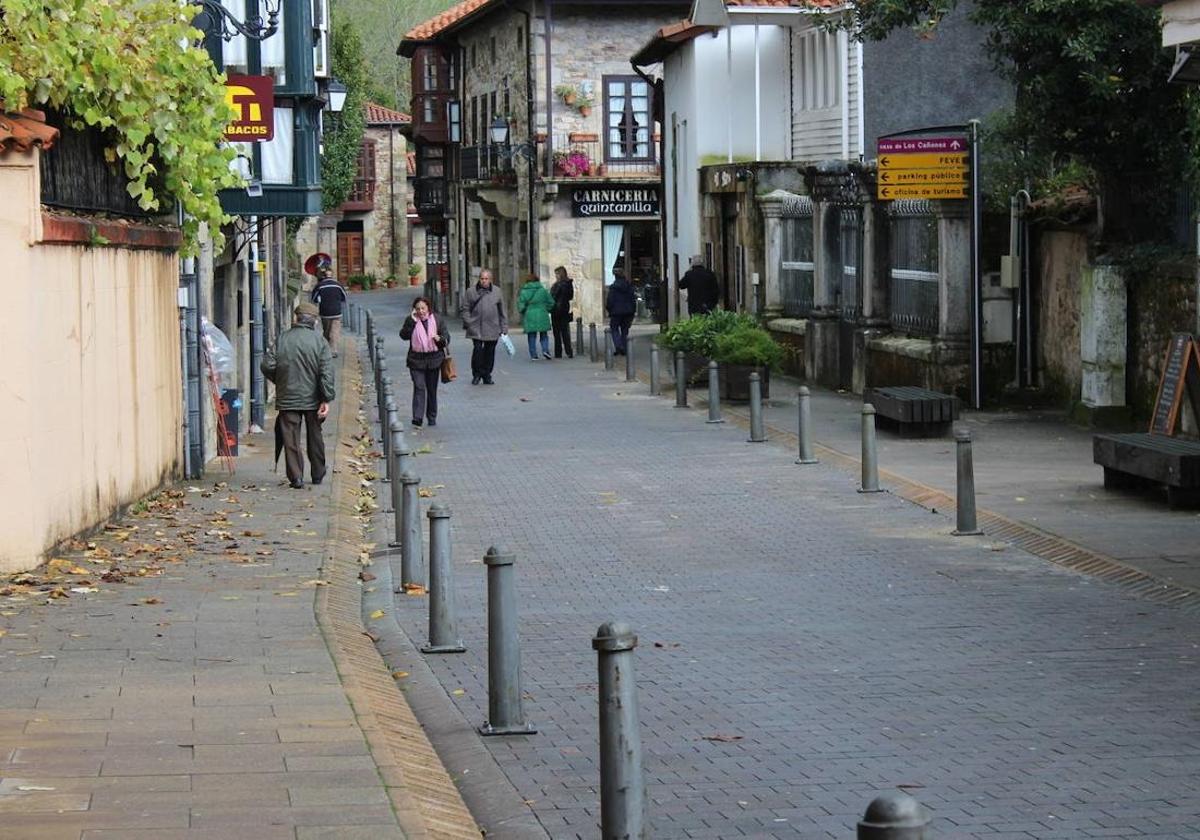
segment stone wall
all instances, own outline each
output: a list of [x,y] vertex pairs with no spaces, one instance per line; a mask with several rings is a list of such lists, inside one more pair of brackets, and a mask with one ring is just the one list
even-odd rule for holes
[[1088,239],[1084,232],[1073,230],[1041,230],[1036,236],[1032,258],[1036,287],[1035,304],[1038,383],[1048,396],[1065,405],[1079,399],[1082,379],[1080,327],[1080,308],[1083,267],[1088,263]]
[[1173,333],[1181,332],[1194,333],[1196,326],[1196,281],[1189,273],[1190,266],[1161,265],[1141,271],[1131,270],[1128,285],[1128,344],[1130,357],[1127,363],[1127,399],[1137,419],[1148,421],[1157,393],[1169,340]]

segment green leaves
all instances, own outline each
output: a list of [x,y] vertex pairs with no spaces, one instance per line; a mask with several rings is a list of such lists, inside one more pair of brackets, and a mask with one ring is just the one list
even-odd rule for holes
[[321,162],[322,172],[323,208],[327,211],[334,210],[348,198],[357,174],[357,166],[365,125],[364,107],[366,100],[368,81],[361,40],[356,28],[349,20],[341,19],[336,24],[331,36],[332,44],[331,68],[334,76],[346,86],[347,94],[342,113],[327,122],[324,139],[324,149]]
[[46,106],[67,111],[79,124],[99,127],[115,133],[114,151],[130,180],[129,193],[147,210],[157,209],[165,196],[154,193],[158,166],[166,164],[161,183],[184,210],[184,252],[195,253],[200,223],[206,223],[217,240],[224,217],[218,199],[219,189],[240,186],[242,180],[228,167],[236,152],[223,146],[223,131],[229,115],[224,99],[223,81],[206,52],[197,47],[201,34],[191,26],[189,6],[171,0],[3,0],[4,26],[0,28],[0,95],[9,111],[29,106]]

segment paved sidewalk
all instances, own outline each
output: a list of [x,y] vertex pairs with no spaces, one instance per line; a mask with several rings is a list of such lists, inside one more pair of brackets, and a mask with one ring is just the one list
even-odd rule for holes
[[[126,518],[64,555],[66,562],[32,573],[41,586],[0,585],[0,837],[4,840],[340,840],[405,838],[376,760],[361,727],[364,704],[349,699],[338,672],[369,673],[369,665],[335,664],[314,616],[314,595],[325,586],[322,567],[330,526],[332,473],[323,486],[294,491],[271,468],[270,433],[243,440],[236,475],[227,476],[217,463],[201,481],[183,483],[132,510]],[[332,420],[325,431],[331,466],[341,449]],[[347,382],[339,381],[343,401],[354,397]]]
[[[649,836],[659,838],[848,837],[867,802],[882,789],[904,786],[934,810],[937,835],[958,838],[1196,837],[1200,741],[1193,722],[1200,629],[1181,612],[987,539],[950,537],[953,521],[887,494],[859,495],[854,476],[827,463],[799,469],[788,446],[748,444],[738,425],[706,426],[701,411],[681,410],[585,360],[533,362],[500,358],[496,386],[444,385],[438,428],[409,432],[424,487],[453,510],[454,572],[465,655],[426,658],[461,726],[440,737],[466,739],[487,714],[484,550],[493,543],[517,554],[527,715],[540,734],[481,741],[495,764],[552,838],[595,838],[598,819],[595,655],[589,641],[601,621],[626,618],[640,635],[637,666],[649,793]],[[402,370],[403,348],[395,335],[403,305],[381,298],[375,311],[393,371]],[[411,641],[426,640],[426,599],[402,596],[395,608]],[[467,798],[475,776],[451,765]]]

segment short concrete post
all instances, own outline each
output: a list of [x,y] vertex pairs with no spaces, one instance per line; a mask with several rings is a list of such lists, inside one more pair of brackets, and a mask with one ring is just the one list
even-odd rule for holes
[[[392,420],[389,424],[389,446],[390,456],[388,460],[391,475],[398,476],[402,473],[398,468],[398,451],[407,449],[404,439],[402,427],[398,420]],[[395,545],[399,545],[401,531],[402,485],[400,481],[390,481],[390,499],[391,509],[384,512],[393,514],[394,522],[394,528],[397,540]]]
[[749,377],[750,434],[748,442],[759,443],[766,441],[763,413],[760,375],[756,372],[752,372]]
[[600,626],[591,643],[598,656],[601,824],[601,840],[640,840],[646,836],[644,826],[645,792],[634,664],[634,653],[638,640],[631,627],[623,622],[610,622]]
[[583,338],[583,323],[581,317],[575,317],[575,341],[574,352],[582,356],[584,343]]
[[420,519],[419,485],[421,480],[411,472],[404,472],[398,477],[403,487],[402,499],[401,572],[400,591],[408,584],[424,585],[422,539]]
[[399,418],[389,381],[385,387],[385,399],[386,421],[384,428],[388,433],[381,435],[383,444],[385,467],[385,474],[381,480],[385,483],[390,483],[397,474],[393,472],[393,449],[392,445],[393,439],[391,432],[393,428],[399,425]]
[[426,654],[457,653],[465,651],[465,647],[458,634],[452,580],[450,525],[450,509],[442,503],[434,503],[426,513],[429,523],[429,643],[420,649]]
[[596,323],[589,323],[589,354],[590,360],[593,364],[599,360],[599,352],[596,327]]
[[931,840],[930,816],[915,798],[905,793],[897,791],[884,794],[876,798],[868,805],[863,818],[857,825],[857,840]]
[[677,351],[675,354],[675,379],[676,407],[687,407],[686,370],[684,355],[683,351]]
[[631,336],[626,338],[625,359],[625,381],[630,382],[635,381],[636,377],[635,350],[634,340]]
[[800,386],[798,393],[798,426],[799,452],[797,464],[809,464],[818,463],[813,453],[810,393],[808,386]]
[[660,366],[659,347],[657,342],[652,341],[650,352],[650,395],[657,396],[661,393],[660,380]]
[[977,523],[971,431],[959,427],[954,433],[956,444],[957,478],[956,507],[956,528],[953,535],[979,535],[983,533],[978,527]]
[[520,655],[514,561],[514,555],[501,553],[496,547],[490,547],[484,557],[488,581],[488,720],[478,729],[482,735],[532,734],[537,730],[524,719],[522,708],[522,693],[520,683]]
[[708,366],[708,418],[706,422],[710,424],[724,423],[721,413],[719,378],[719,364],[715,361],[709,361]]
[[876,410],[873,405],[866,403],[862,407],[861,432],[861,486],[858,492],[863,493],[872,493],[881,492],[878,479],[878,469],[876,443],[876,427],[875,422]]
[[614,352],[613,341],[610,327],[606,326],[604,329],[604,364],[605,370],[612,370],[614,366]]

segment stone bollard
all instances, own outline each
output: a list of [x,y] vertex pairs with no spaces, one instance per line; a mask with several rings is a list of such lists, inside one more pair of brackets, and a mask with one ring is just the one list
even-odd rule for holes
[[675,408],[687,407],[686,368],[683,351],[677,351],[675,354],[675,389],[676,397]]
[[635,352],[635,346],[633,337],[629,336],[626,340],[625,355],[625,381],[630,382],[635,381],[636,377]]
[[598,362],[599,357],[599,352],[596,327],[596,323],[589,323],[589,356],[592,363]]
[[606,371],[614,369],[614,350],[612,336],[610,327],[606,326],[604,329],[604,366]]
[[798,393],[798,427],[799,449],[797,464],[813,464],[818,462],[813,453],[810,395],[810,391],[807,386],[800,386]]
[[403,486],[401,510],[401,575],[400,586],[396,591],[403,591],[403,587],[409,584],[424,585],[424,578],[422,566],[422,536],[421,532],[419,490],[420,479],[411,472],[404,472],[398,477]]
[[869,804],[862,819],[857,823],[857,840],[931,840],[930,818],[928,813],[914,797],[898,791],[880,795]]
[[872,404],[864,403],[861,414],[861,486],[858,492],[863,493],[872,493],[881,492],[878,479],[878,469],[876,443],[876,429],[875,422],[876,410]]
[[400,424],[399,418],[389,381],[385,388],[385,415],[386,421],[384,428],[388,433],[381,435],[385,465],[385,473],[381,481],[385,483],[391,483],[396,473],[393,472],[393,455],[391,430]]
[[429,643],[421,649],[424,654],[463,653],[466,649],[458,634],[452,579],[450,524],[450,509],[442,503],[433,503],[426,513],[429,523]]
[[717,424],[725,422],[721,416],[721,411],[719,381],[719,364],[715,361],[709,361],[708,366],[708,418],[706,422],[710,424]]
[[[412,456],[401,426],[398,422],[391,430],[392,440],[393,475],[399,477],[411,471]],[[402,548],[404,540],[403,501],[403,482],[395,479],[391,484],[391,499],[394,524],[394,539],[387,544],[389,548]]]
[[575,341],[574,352],[580,355],[582,355],[584,343],[583,338],[583,323],[581,317],[576,316],[575,321]]
[[483,735],[533,734],[537,730],[523,717],[520,679],[520,656],[514,562],[515,558],[510,554],[502,554],[496,547],[490,547],[483,558],[487,567],[488,613],[488,719],[478,730]]
[[955,430],[957,471],[956,506],[956,528],[953,535],[979,535],[983,533],[978,527],[977,523],[971,431],[960,428]]
[[660,366],[659,347],[657,342],[652,341],[650,352],[650,395],[657,396],[661,393],[660,380]]
[[601,840],[625,840],[645,837],[644,820],[645,793],[634,664],[634,653],[638,640],[631,627],[623,622],[610,622],[600,626],[591,643],[598,656],[601,825]]
[[761,392],[761,381],[758,372],[752,372],[749,378],[750,436],[747,442],[758,443],[766,442]]

